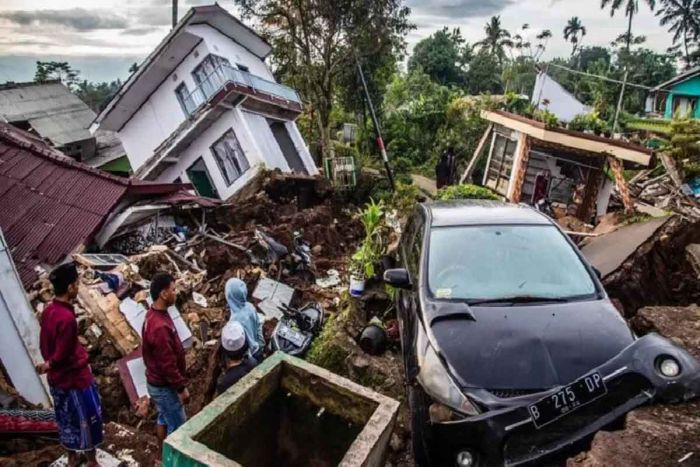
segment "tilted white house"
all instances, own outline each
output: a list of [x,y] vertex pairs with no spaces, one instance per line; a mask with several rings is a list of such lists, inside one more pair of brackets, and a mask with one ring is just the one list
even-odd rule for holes
[[243,186],[262,168],[275,168],[314,175],[318,171],[294,121],[302,111],[301,99],[294,90],[276,82],[264,59],[272,49],[266,41],[218,5],[192,8],[138,68],[91,126],[91,132],[99,129],[116,131],[126,151],[136,178],[166,182],[180,181],[193,183],[200,195],[226,199]]

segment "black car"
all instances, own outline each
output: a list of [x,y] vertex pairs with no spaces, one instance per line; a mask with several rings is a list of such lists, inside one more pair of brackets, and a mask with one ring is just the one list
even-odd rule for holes
[[654,333],[638,339],[609,300],[596,273],[569,238],[548,217],[526,206],[484,201],[458,201],[420,205],[405,228],[399,253],[403,268],[385,271],[385,281],[399,289],[397,303],[412,420],[414,455],[419,465],[520,465],[534,463],[569,446],[604,427],[619,425],[628,411],[652,400],[682,401],[700,394],[700,363],[687,352]]

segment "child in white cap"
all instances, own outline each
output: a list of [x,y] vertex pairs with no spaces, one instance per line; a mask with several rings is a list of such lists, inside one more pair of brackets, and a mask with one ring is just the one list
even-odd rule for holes
[[224,372],[220,378],[217,387],[217,394],[223,393],[247,374],[257,365],[257,361],[249,356],[249,347],[243,326],[237,321],[229,321],[222,330],[221,337],[222,350],[225,367]]

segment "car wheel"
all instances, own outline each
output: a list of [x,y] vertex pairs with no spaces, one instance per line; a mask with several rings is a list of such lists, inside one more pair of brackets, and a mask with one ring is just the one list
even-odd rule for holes
[[419,467],[425,467],[430,466],[429,449],[428,449],[430,434],[428,409],[425,392],[417,385],[408,385],[408,393],[409,407],[411,415],[412,447],[414,460]]

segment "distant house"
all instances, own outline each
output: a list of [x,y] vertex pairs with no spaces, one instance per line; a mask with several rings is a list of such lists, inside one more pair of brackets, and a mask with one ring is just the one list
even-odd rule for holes
[[666,119],[670,119],[677,115],[684,115],[688,114],[693,118],[700,118],[700,70],[700,66],[687,71],[670,80],[659,85],[650,92],[647,98],[646,109],[648,113],[655,113],[661,115]]
[[276,82],[264,60],[271,51],[271,45],[217,4],[191,9],[138,68],[96,119],[91,129],[116,131],[125,149],[136,178],[169,182],[178,180],[191,182],[201,195],[227,199],[243,186],[262,168],[277,168],[289,172],[316,174],[317,169],[295,123],[302,110],[300,98],[294,90]]
[[541,70],[537,77],[531,101],[538,109],[545,109],[555,114],[560,121],[565,122],[570,122],[578,115],[592,113],[592,108],[583,104],[579,100],[545,72]]
[[[7,83],[0,86],[0,121],[5,121],[20,129],[36,134],[66,155],[93,167],[101,167],[108,163],[115,166],[115,162],[126,155],[119,141],[112,132],[100,132],[95,135],[90,133],[89,128],[96,114],[78,97],[59,81],[55,80],[42,83],[29,82],[25,83]],[[122,167],[118,172],[129,172],[128,167]]]

